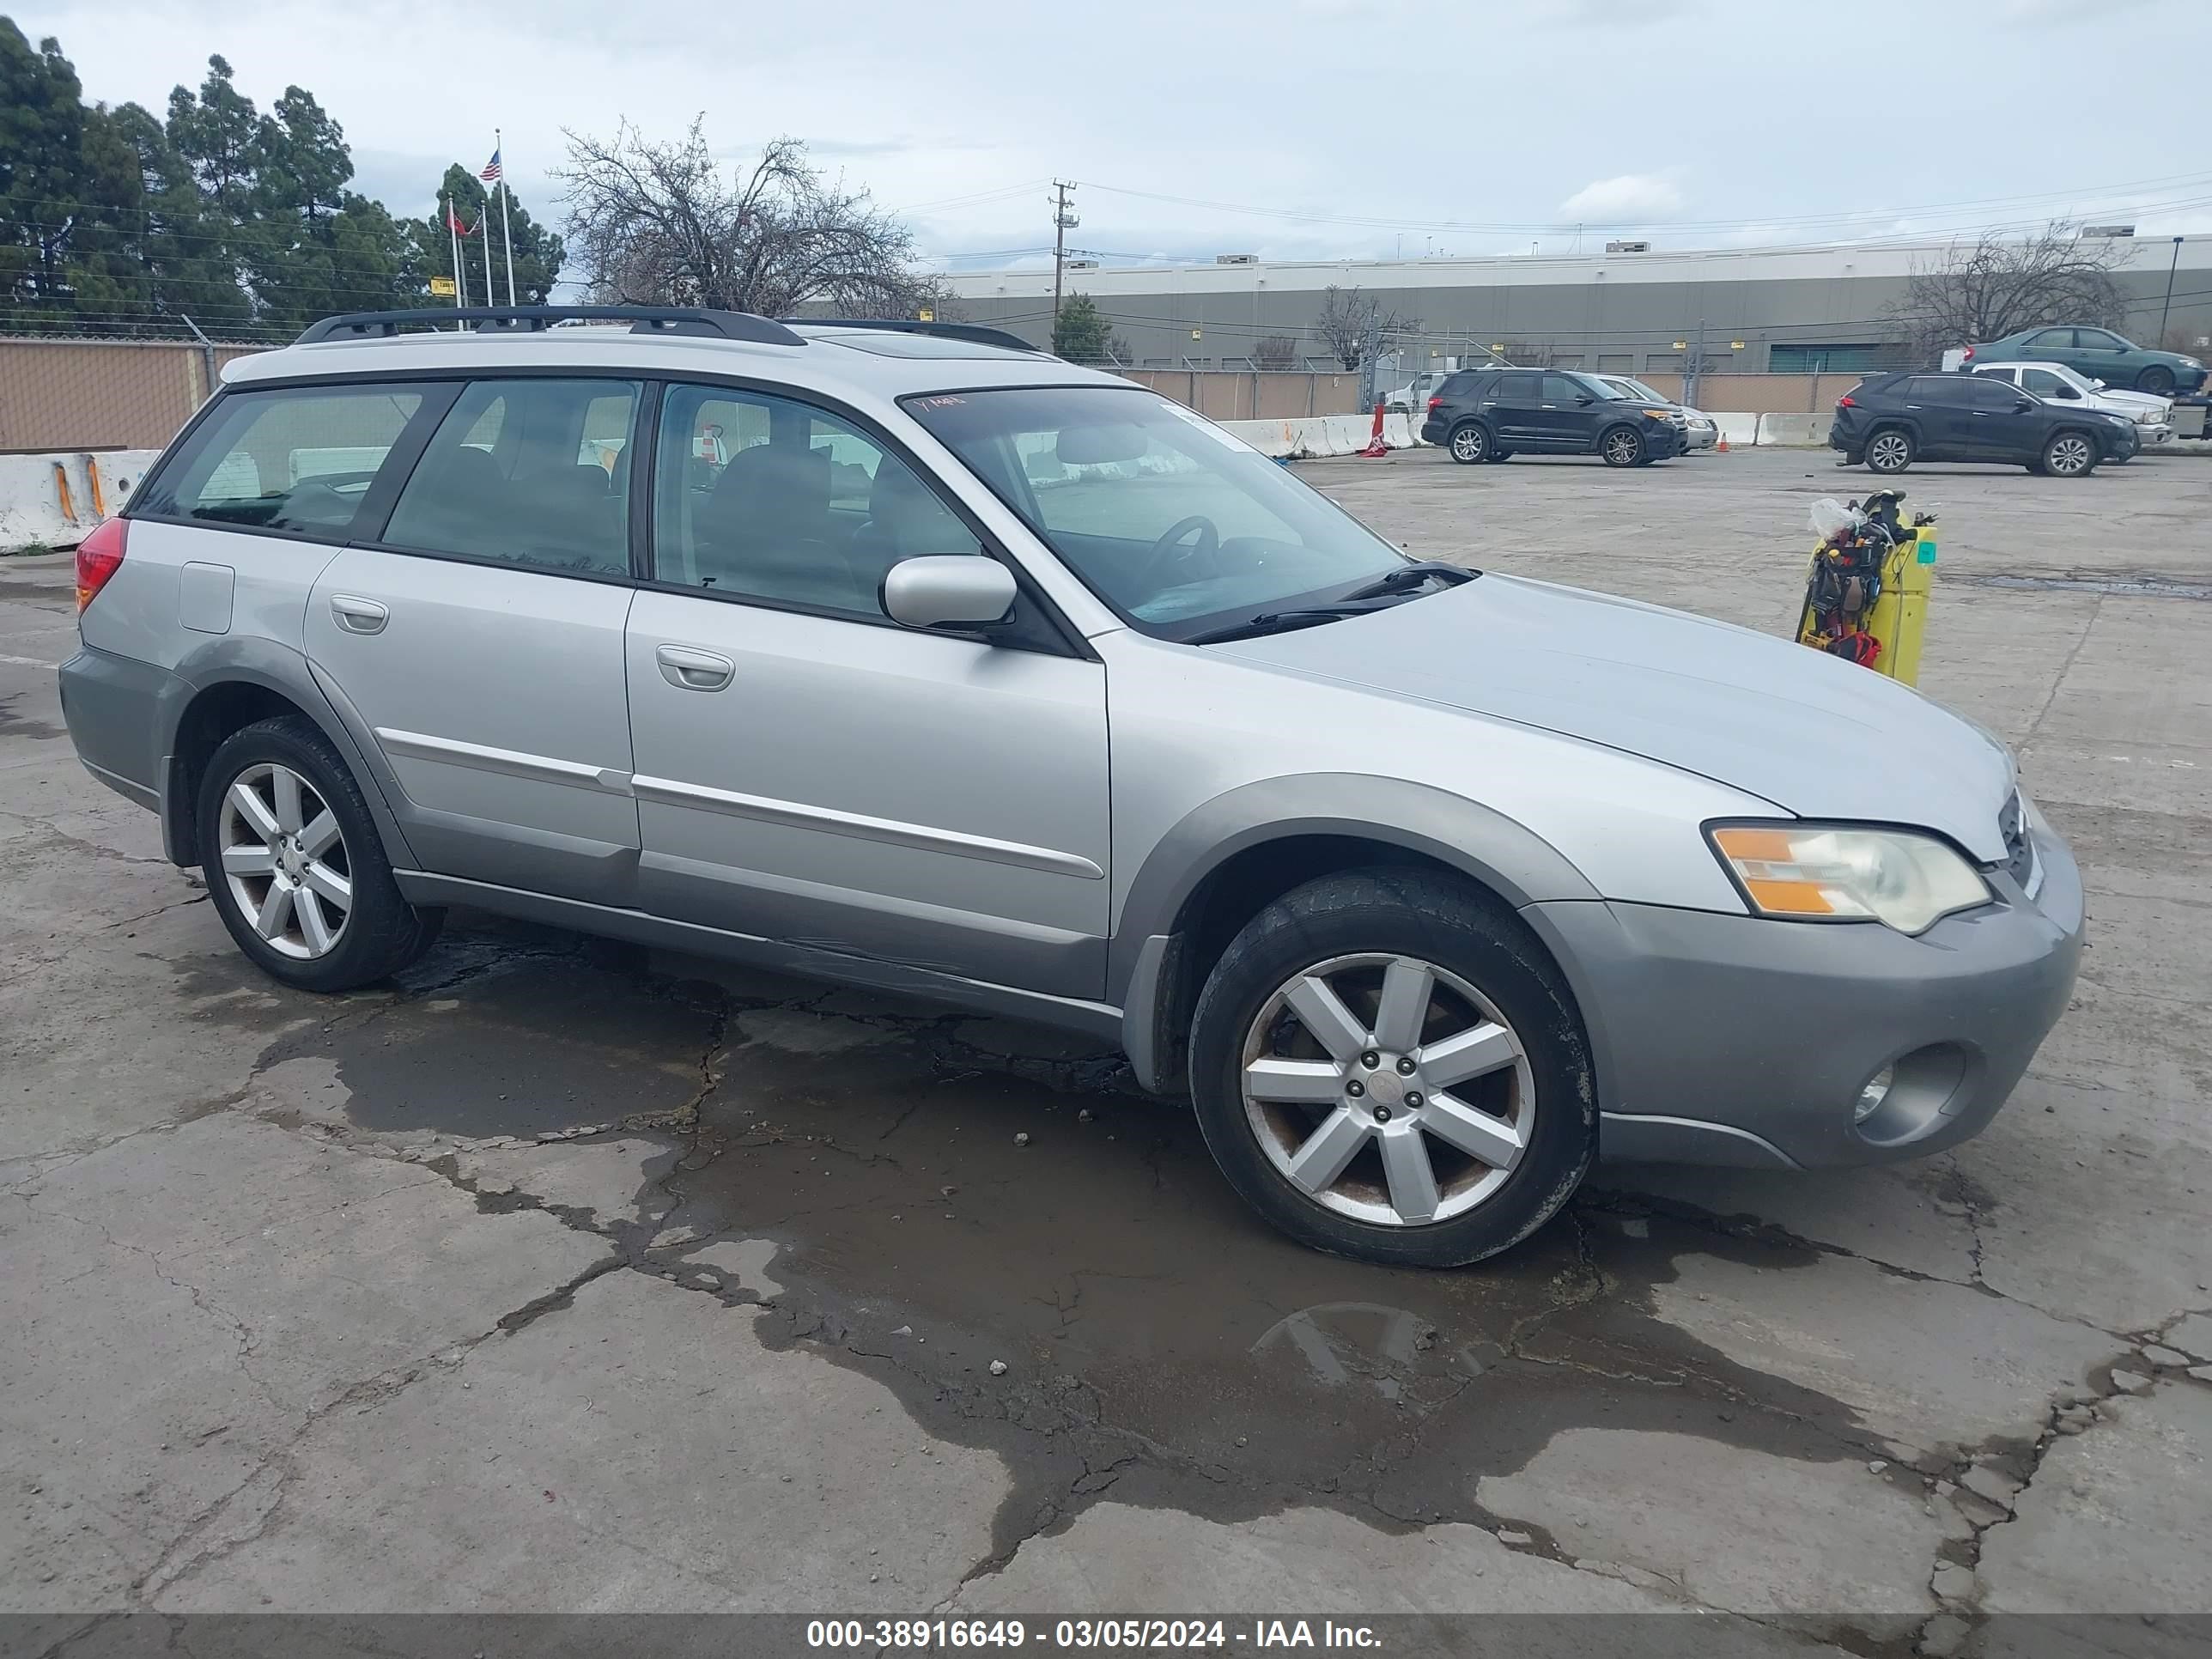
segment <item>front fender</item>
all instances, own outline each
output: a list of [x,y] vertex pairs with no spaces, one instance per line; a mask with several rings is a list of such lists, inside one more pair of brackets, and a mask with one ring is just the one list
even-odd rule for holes
[[[1123,1008],[1123,1045],[1142,1085],[1158,1091],[1171,1089],[1180,1068],[1179,1034],[1188,964],[1182,954],[1186,912],[1209,878],[1239,854],[1269,842],[1318,836],[1355,838],[1421,856],[1459,871],[1519,911],[1547,901],[1595,899],[1596,890],[1561,853],[1525,825],[1460,795],[1404,780],[1356,774],[1315,774],[1258,781],[1226,791],[1191,811],[1148,849],[1121,904],[1108,957],[1108,999]],[[1572,989],[1581,994],[1571,963],[1560,963]]]

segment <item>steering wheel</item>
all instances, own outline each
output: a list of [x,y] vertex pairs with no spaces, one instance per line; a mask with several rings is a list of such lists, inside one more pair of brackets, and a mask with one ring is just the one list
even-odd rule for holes
[[[1203,515],[1193,514],[1177,521],[1158,537],[1137,577],[1140,582],[1149,583],[1165,570],[1176,565],[1185,565],[1213,554],[1220,546],[1220,535],[1213,521]],[[1181,544],[1195,531],[1197,538],[1186,547]]]

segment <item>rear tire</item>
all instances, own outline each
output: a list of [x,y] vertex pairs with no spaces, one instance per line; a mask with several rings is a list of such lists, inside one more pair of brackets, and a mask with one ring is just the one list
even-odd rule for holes
[[322,732],[303,718],[289,716],[260,721],[234,732],[219,745],[205,767],[198,808],[198,829],[207,886],[217,913],[243,953],[269,975],[296,988],[325,993],[349,990],[380,981],[419,957],[436,937],[444,919],[442,909],[416,910],[401,896],[366,800],[343,760]]
[[1892,427],[1881,429],[1870,436],[1865,452],[1865,463],[1869,471],[1884,475],[1901,473],[1910,466],[1915,456],[1916,449],[1911,434],[1903,428]]
[[2095,469],[2099,460],[2096,441],[2089,434],[2078,431],[2062,431],[2053,435],[2047,443],[2038,462],[2041,471],[2057,477],[2070,478],[2086,476]]
[[[1465,1265],[1510,1248],[1551,1218],[1583,1180],[1596,1152],[1598,1109],[1586,1036],[1555,965],[1508,910],[1479,889],[1443,874],[1379,867],[1322,878],[1274,901],[1244,927],[1212,969],[1194,1013],[1188,1058],[1199,1125],[1225,1178],[1271,1224],[1309,1247],[1370,1261],[1443,1267]],[[1393,1014],[1393,982],[1417,988],[1403,991]],[[1310,988],[1318,981],[1328,1000],[1316,1003]]]
[[1493,447],[1487,429],[1478,422],[1470,421],[1462,423],[1452,431],[1448,440],[1448,450],[1455,462],[1463,465],[1481,465],[1492,459]]

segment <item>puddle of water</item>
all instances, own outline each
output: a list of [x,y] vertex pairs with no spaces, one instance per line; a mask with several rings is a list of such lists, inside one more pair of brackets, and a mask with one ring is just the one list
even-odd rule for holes
[[1488,1521],[1473,1497],[1480,1476],[1517,1470],[1567,1426],[1668,1429],[1818,1462],[1867,1455],[1838,1403],[1742,1367],[1651,1315],[1650,1291],[1690,1252],[1788,1269],[1814,1259],[1809,1246],[1703,1230],[1632,1201],[1592,1194],[1504,1257],[1457,1273],[1376,1267],[1316,1254],[1273,1232],[1220,1179],[1187,1110],[1138,1096],[1121,1061],[1037,1030],[831,989],[681,980],[684,964],[548,935],[459,934],[411,973],[409,985],[278,1036],[263,1062],[313,1054],[331,1061],[358,1128],[518,1136],[698,1107],[666,1136],[681,1155],[641,1175],[639,1200],[666,1237],[638,1263],[772,1306],[756,1328],[772,1346],[803,1343],[890,1386],[930,1436],[999,1450],[1016,1480],[998,1529],[1005,1540],[1103,1492],[1224,1518],[1323,1501],[1375,1519]]

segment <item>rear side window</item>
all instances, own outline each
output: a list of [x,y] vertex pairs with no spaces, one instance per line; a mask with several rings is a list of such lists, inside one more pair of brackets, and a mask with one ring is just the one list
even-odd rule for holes
[[1464,371],[1453,374],[1443,380],[1437,394],[1449,399],[1463,400],[1472,396],[1481,377],[1478,371]]
[[629,574],[629,476],[639,388],[633,381],[532,379],[472,382],[447,412],[399,496],[382,539],[392,547],[600,574]]
[[410,422],[423,406],[428,390],[421,386],[380,384],[373,386],[290,388],[230,393],[191,434],[134,504],[134,514],[285,532],[317,539],[343,539],[351,534],[363,502]]

